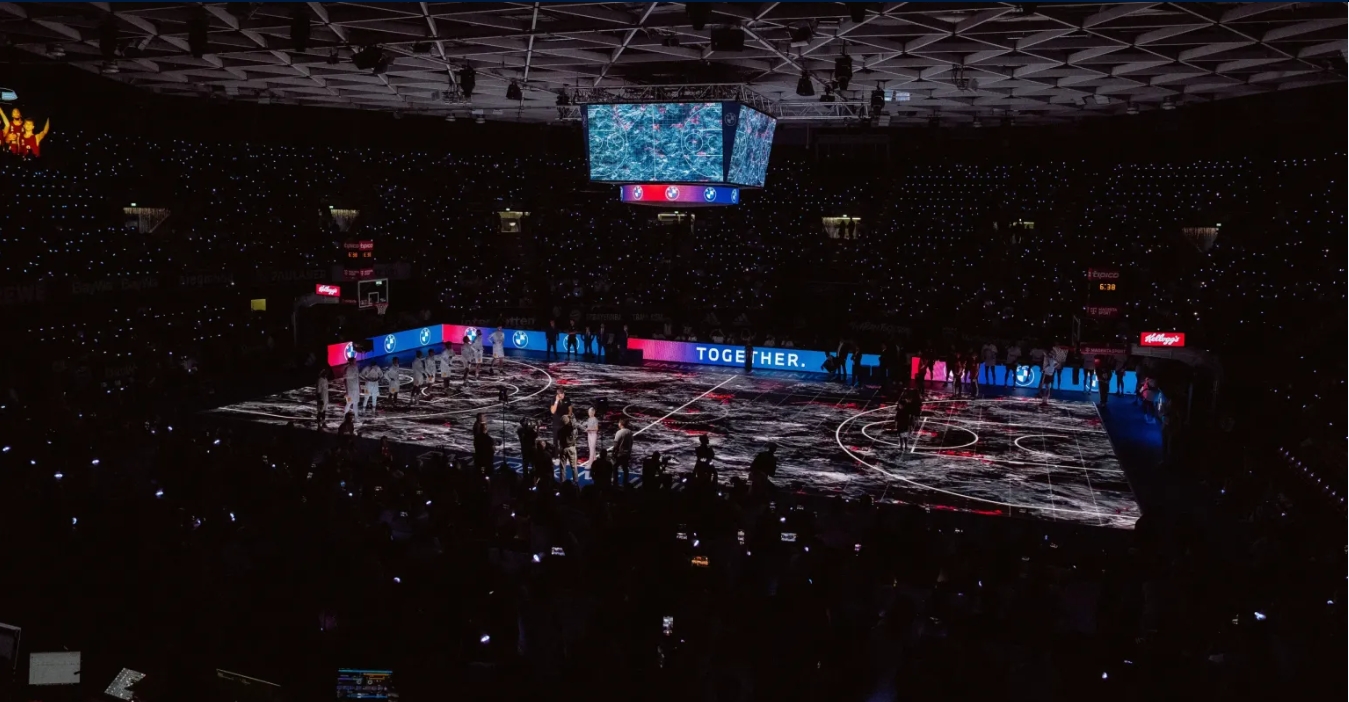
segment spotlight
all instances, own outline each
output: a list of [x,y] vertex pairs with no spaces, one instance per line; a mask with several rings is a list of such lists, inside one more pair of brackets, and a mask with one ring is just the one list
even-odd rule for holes
[[885,104],[885,91],[878,87],[870,92],[870,106],[873,114],[883,111]]
[[472,95],[476,86],[476,73],[471,65],[467,65],[458,72],[458,78],[460,90],[466,100],[471,100]]
[[1160,106],[1162,110],[1169,111],[1175,109],[1176,105],[1173,99],[1168,97],[1169,98],[1164,98]]
[[379,46],[367,46],[353,56],[353,63],[359,70],[370,70],[377,75],[382,74],[387,68],[390,62],[389,58]]
[[979,117],[976,116],[973,120],[972,125],[975,128],[981,128],[983,125]]
[[290,36],[295,51],[303,53],[307,50],[310,34],[310,20],[308,11],[304,5],[297,5],[291,17]]
[[64,47],[59,44],[50,44],[47,49],[47,55],[51,58],[59,59],[60,58],[64,58],[66,54]]
[[834,73],[835,79],[838,83],[840,90],[847,90],[849,82],[853,74],[853,65],[851,57],[845,53],[836,58],[835,62]]
[[708,3],[685,3],[686,13],[694,30],[699,30],[704,29],[711,13],[711,7]]
[[475,123],[478,124],[483,124],[485,123],[485,119],[481,116],[480,116],[475,119]]
[[456,120],[456,116],[453,114],[451,114],[446,116],[445,120],[452,123],[457,121]]
[[99,25],[99,46],[102,57],[106,59],[111,59],[114,57],[118,47],[119,31],[115,19],[111,15]]
[[804,24],[791,30],[791,37],[790,46],[794,48],[802,48],[808,46],[813,36],[812,28],[808,24]]
[[523,100],[521,88],[515,80],[511,80],[506,91],[506,98],[511,101],[520,101]]
[[1139,113],[1139,109],[1136,105],[1130,104],[1126,108],[1126,114],[1131,115],[1136,115]]
[[197,6],[193,11],[187,23],[189,51],[194,58],[200,58],[208,51],[208,36],[209,22],[206,12],[201,6]]
[[803,69],[796,88],[797,95],[807,97],[815,94],[812,82],[807,72]]
[[855,23],[865,22],[868,3],[861,3],[853,2],[851,3],[844,3],[847,7],[851,20]]
[[830,85],[824,85],[824,92],[820,97],[820,101],[823,102],[828,103],[836,101],[836,97],[834,94],[834,88]]
[[1015,14],[1020,15],[1030,15],[1035,14],[1038,10],[1038,3],[1017,3],[1015,6]]
[[119,66],[116,60],[108,60],[101,67],[101,73],[110,75],[119,73]]

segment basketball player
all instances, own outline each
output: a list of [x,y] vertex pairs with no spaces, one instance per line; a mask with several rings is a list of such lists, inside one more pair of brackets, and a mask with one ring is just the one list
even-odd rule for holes
[[389,388],[391,405],[396,406],[400,391],[400,366],[397,358],[394,358],[391,365],[386,371],[384,376]]
[[15,155],[20,155],[24,130],[23,126],[24,120],[21,112],[17,107],[12,110],[12,120],[0,110],[0,121],[3,121],[3,133],[4,147]]
[[19,141],[19,155],[23,156],[40,157],[40,143],[48,133],[50,128],[50,120],[47,120],[43,130],[34,134],[35,126],[33,120],[29,119],[24,121],[22,135]]
[[503,328],[499,326],[492,334],[491,337],[493,344],[493,361],[491,367],[491,374],[496,375],[499,368],[504,374],[504,341],[505,337]]
[[481,331],[472,339],[474,367],[474,376],[476,380],[479,376],[482,362],[484,355],[484,344]]
[[365,409],[366,404],[369,404],[370,410],[373,413],[377,412],[377,400],[379,393],[379,388],[380,382],[383,377],[383,372],[376,363],[370,363],[361,373],[361,378],[365,384],[365,395],[362,399],[360,406],[361,411]]
[[423,388],[426,383],[426,372],[425,361],[422,352],[417,350],[411,364],[411,371],[413,375],[413,389],[410,398],[409,404],[415,404],[421,397]]
[[329,404],[329,391],[331,370],[327,368],[323,368],[320,372],[317,382],[317,408],[316,419],[317,425],[320,430],[324,430],[326,423],[326,414]]
[[451,368],[453,360],[453,354],[451,345],[447,343],[438,356],[438,363],[440,376],[442,380],[444,390],[448,395],[449,389]]
[[358,409],[359,395],[360,390],[359,385],[359,376],[357,363],[354,358],[346,365],[344,376],[347,398],[344,410],[344,415],[349,412],[356,415]]
[[473,365],[472,359],[473,357],[473,344],[467,332],[462,339],[460,351],[460,357],[464,365],[463,382],[467,380],[469,372]]

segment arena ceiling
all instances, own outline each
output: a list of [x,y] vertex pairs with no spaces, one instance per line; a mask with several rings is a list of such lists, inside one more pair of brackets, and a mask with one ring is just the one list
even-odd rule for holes
[[[0,3],[0,39],[19,48],[161,94],[538,122],[574,117],[577,110],[559,107],[559,92],[572,104],[634,91],[651,96],[650,85],[739,84],[767,98],[782,119],[822,123],[874,116],[884,124],[938,120],[952,125],[1009,116],[1027,123],[1068,121],[1088,115],[1146,111],[1344,80],[1347,11],[1345,3],[565,3]],[[739,28],[744,48],[720,45],[713,49],[712,32],[725,27]],[[837,59],[846,52],[853,65],[847,91],[836,83]],[[296,51],[292,32],[297,17],[310,28],[306,51]],[[879,86],[893,100],[871,115],[871,93]],[[463,68],[473,67],[475,90],[464,96]],[[379,68],[358,68],[353,59],[370,46],[363,58]],[[512,81],[520,88],[518,100],[506,97]],[[813,95],[802,96],[804,75]]]

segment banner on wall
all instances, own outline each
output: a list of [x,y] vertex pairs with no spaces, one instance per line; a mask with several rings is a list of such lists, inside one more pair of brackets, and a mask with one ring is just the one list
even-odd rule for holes
[[[444,324],[403,331],[369,338],[370,351],[361,353],[352,342],[328,345],[327,358],[330,366],[341,365],[353,360],[362,361],[447,343],[454,345],[482,336],[484,349],[492,349],[491,335],[495,328],[486,326]],[[628,349],[642,351],[644,360],[709,365],[743,367],[745,360],[745,347],[741,345],[711,344],[629,338]],[[822,372],[826,355],[824,351],[754,347],[754,364],[755,368],[807,372]],[[505,348],[529,351],[546,351],[547,336],[543,331],[503,328]],[[877,366],[880,358],[874,354],[863,355],[863,365]]]
[[[1062,368],[1058,374],[1058,383],[1055,389],[1098,392],[1099,385],[1095,374],[1087,374],[1079,370],[1077,377],[1077,382],[1073,382],[1073,368]],[[1043,374],[1040,366],[1019,365],[1015,370],[1014,385],[1019,388],[1039,388]],[[926,378],[929,382],[944,382],[946,378],[946,363],[942,361],[935,361]],[[1124,371],[1124,394],[1133,394],[1136,383],[1136,375],[1134,371]],[[1006,386],[1006,366],[1000,365],[995,368],[996,372],[994,385],[998,387]],[[914,356],[910,362],[910,377],[916,378],[918,374],[919,357]],[[983,364],[979,368],[981,384],[985,380]]]

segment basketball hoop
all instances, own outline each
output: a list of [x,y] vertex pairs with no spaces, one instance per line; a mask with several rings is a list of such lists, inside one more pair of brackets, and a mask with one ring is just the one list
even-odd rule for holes
[[387,311],[389,303],[385,302],[376,302],[374,305],[378,316],[384,316]]

